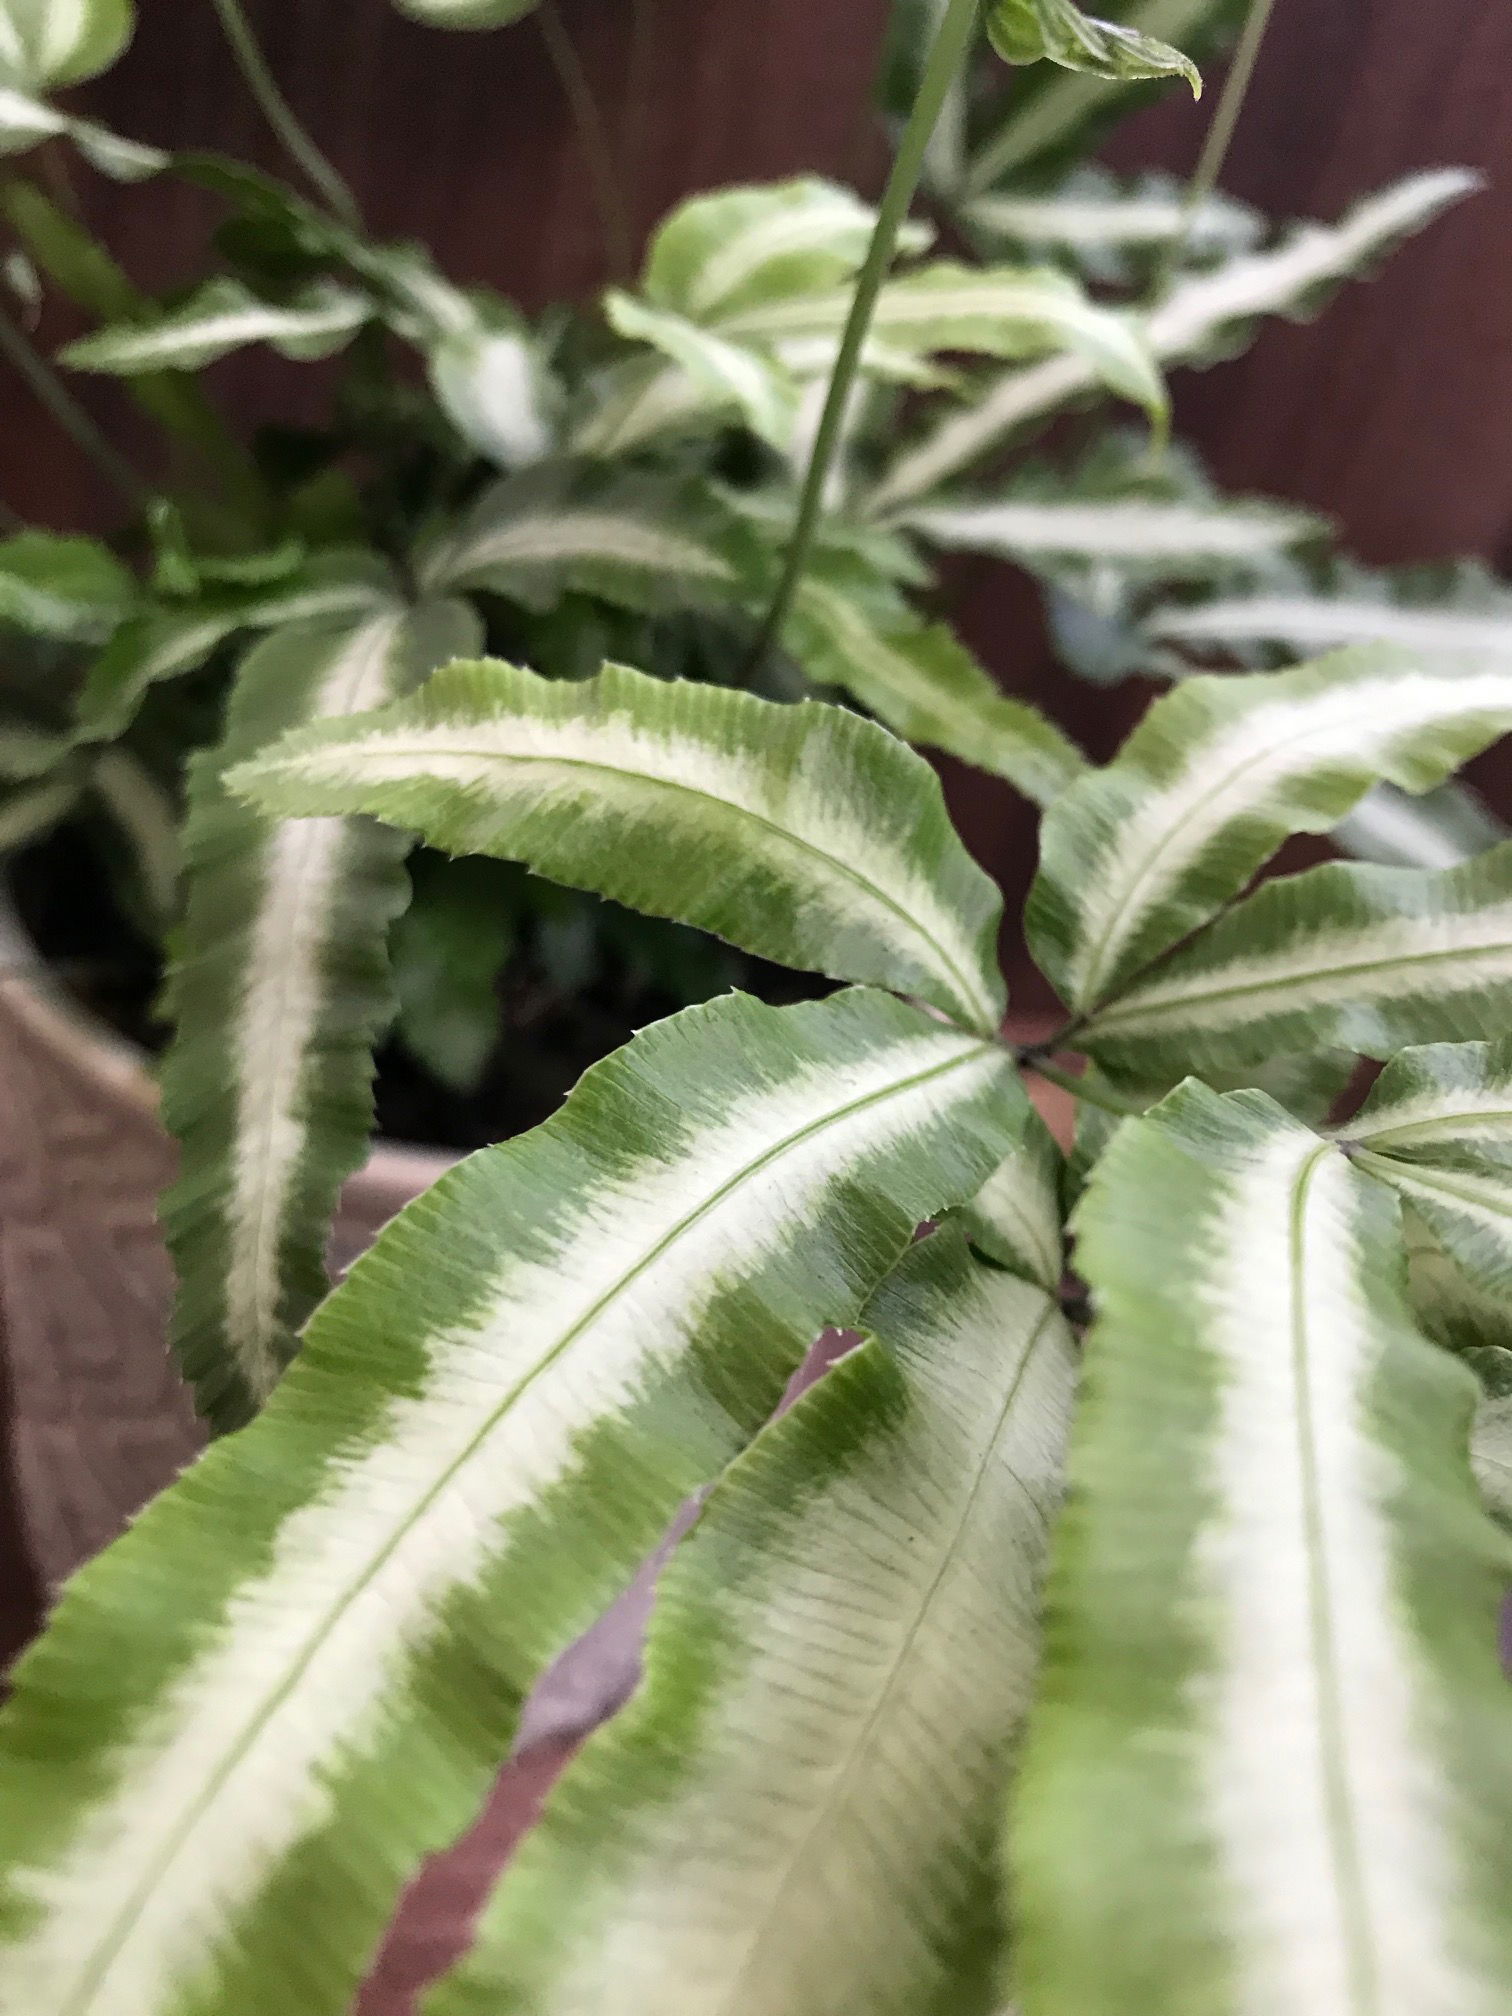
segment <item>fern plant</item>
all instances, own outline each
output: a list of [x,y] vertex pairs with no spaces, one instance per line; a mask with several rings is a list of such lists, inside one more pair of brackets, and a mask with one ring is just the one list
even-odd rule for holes
[[[234,1063],[181,1046],[168,1081],[192,1155],[172,1209],[181,1256],[216,1292],[191,1306],[192,1364],[210,1404],[251,1424],[222,1440],[71,1586],[18,1675],[0,1739],[0,2008],[9,2016],[338,2016],[415,1868],[475,1816],[536,1677],[623,1586],[691,1491],[709,1488],[664,1577],[638,1692],[581,1750],[482,1918],[472,1951],[429,1995],[432,2016],[993,2011],[1010,1995],[1024,2016],[1498,2011],[1510,1998],[1511,1703],[1497,1662],[1497,1611],[1511,1571],[1508,1441],[1512,846],[1442,870],[1337,863],[1249,886],[1290,834],[1329,832],[1379,784],[1423,795],[1512,727],[1512,668],[1504,651],[1355,647],[1286,670],[1193,676],[1159,699],[1105,769],[1071,756],[1046,808],[1025,933],[1066,1014],[1044,1044],[1007,1042],[996,946],[1002,904],[953,831],[932,769],[884,726],[845,708],[608,668],[577,682],[478,657],[449,533],[417,578],[259,643],[236,687],[225,743],[194,777],[195,883],[173,1001],[187,1028],[235,1027]],[[394,1222],[296,1336],[329,1176],[324,1147],[356,1106],[402,836],[520,865],[842,984],[787,1009],[732,994],[661,1021],[593,1069],[543,1127],[464,1160]],[[949,0],[846,321],[785,565],[767,571],[769,641],[804,604],[826,479],[896,232],[977,11]],[[1179,60],[1058,0],[1002,3],[995,34],[1013,52],[1118,75]],[[784,1413],[784,1386],[826,1325],[865,1339]],[[1083,1118],[1066,1162],[1029,1105],[1035,1075],[1073,1093]],[[258,1241],[237,1243],[246,1182],[271,1201]],[[1363,1104],[1339,1100],[1359,1058],[1385,1064]],[[278,1093],[248,1128],[249,1058]]]

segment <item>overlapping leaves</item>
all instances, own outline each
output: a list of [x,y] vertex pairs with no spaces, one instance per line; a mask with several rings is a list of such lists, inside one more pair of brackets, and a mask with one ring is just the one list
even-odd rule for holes
[[[69,1590],[48,1636],[19,1671],[1,1763],[7,1859],[0,1899],[0,2009],[165,2016],[196,1995],[250,2012],[333,2016],[344,2008],[399,1890],[425,1853],[457,1835],[481,1803],[532,1679],[625,1582],[684,1494],[721,1469],[759,1428],[818,1330],[848,1322],[908,1245],[919,1218],[969,1198],[1013,1144],[1023,1110],[1004,1051],[864,990],[783,1012],[735,996],[664,1022],[587,1075],[557,1117],[523,1139],[473,1156],[398,1219],[323,1306],[291,1371],[258,1421],[220,1444]],[[321,1938],[304,1936],[308,1903],[319,1895]]]
[[1069,1331],[1045,1292],[972,1260],[959,1233],[946,1231],[914,1248],[861,1316],[876,1340],[850,1355],[724,1475],[662,1581],[643,1683],[631,1707],[584,1750],[482,1925],[473,1952],[433,1998],[438,2016],[501,2010],[705,2013],[725,2005],[776,2016],[836,2005],[878,2016],[945,2004],[964,2013],[991,2009],[998,1940],[994,1845],[1011,1741],[1027,1703],[1038,1649],[1037,1589],[1075,1371]]
[[770,960],[918,995],[986,1035],[997,1027],[1004,1001],[996,967],[997,897],[959,844],[928,766],[882,730],[845,711],[813,703],[785,706],[717,688],[662,683],[614,666],[587,682],[553,682],[497,662],[452,667],[399,707],[287,741],[232,780],[266,809],[283,815],[367,812],[409,829],[448,851],[500,853],[561,881],[713,931]]
[[1072,1500],[1056,1545],[1046,1663],[1010,1832],[1020,1931],[1016,1970],[1025,2006],[1042,2016],[1115,2016],[1144,2007],[1227,2016],[1258,2007],[1345,2011],[1383,1984],[1400,2007],[1496,2008],[1512,1970],[1501,1884],[1512,1792],[1505,1733],[1512,1710],[1495,1649],[1508,1554],[1475,1501],[1464,1449],[1474,1381],[1416,1330],[1405,1298],[1400,1229],[1390,1193],[1264,1099],[1188,1088],[1116,1136],[1078,1216],[1078,1254],[1097,1303],[1071,1460]]

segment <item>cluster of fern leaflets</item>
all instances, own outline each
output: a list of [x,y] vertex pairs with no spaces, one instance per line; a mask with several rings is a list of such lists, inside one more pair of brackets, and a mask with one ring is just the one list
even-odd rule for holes
[[[801,498],[710,497],[578,456],[501,479],[385,568],[349,555],[260,585],[221,582],[230,627],[264,632],[237,672],[221,741],[195,761],[164,1102],[186,1157],[170,1207],[184,1364],[227,1434],[66,1590],[0,1724],[0,2012],[30,2016],[341,2016],[416,1868],[476,1817],[535,1680],[627,1583],[692,1491],[706,1492],[663,1577],[638,1690],[570,1765],[428,2016],[986,2016],[1010,2002],[1025,2016],[1495,2016],[1512,1999],[1512,1703],[1497,1661],[1497,1612],[1512,1571],[1512,1046],[1512,843],[1433,868],[1339,862],[1252,884],[1290,835],[1331,833],[1384,788],[1413,805],[1512,729],[1512,660],[1495,623],[1350,647],[1296,665],[1184,677],[1097,768],[910,611],[902,535],[823,502],[866,349],[909,379],[938,351],[1050,352],[987,395],[999,416],[1035,382],[1076,389],[1261,309],[1287,261],[1321,279],[1339,250],[1318,233],[1175,282],[1141,334],[1045,281],[925,265],[892,279],[890,251],[977,8],[948,0],[879,225],[834,189],[748,192],[674,218],[611,318],[647,350],[612,362],[616,426],[711,401],[781,453],[795,444],[813,356],[832,374]],[[336,1185],[365,1140],[371,1043],[389,1010],[383,945],[413,838],[444,854],[498,858],[841,985],[791,1009],[730,993],[659,1022],[591,1070],[544,1126],[458,1163],[326,1294],[319,1255]],[[568,680],[478,653],[489,594],[550,600],[564,578],[658,607],[735,607],[759,656],[786,651],[871,711],[608,666]],[[989,760],[1046,807],[1024,935],[1066,1012],[1056,1035],[1026,1051],[1003,1038],[1002,903],[953,830],[935,773],[894,729]],[[1017,501],[941,504],[917,531],[1077,563],[1100,541],[1135,568],[1201,510],[1170,496],[1063,503],[1059,546],[1027,485]],[[1189,68],[1168,46],[1058,0],[996,1],[996,46],[1102,83]],[[141,641],[95,676],[88,705],[128,710],[157,674]],[[785,1411],[778,1404],[815,1337],[835,1325],[865,1340]],[[1212,506],[1212,551],[1275,550],[1276,515]],[[1029,1103],[1036,1074],[1077,1094],[1078,1137],[1064,1157]],[[444,25],[486,25],[519,6],[410,4]],[[99,611],[123,583],[80,563],[77,606]],[[1351,1116],[1345,1089],[1363,1059],[1385,1066]]]

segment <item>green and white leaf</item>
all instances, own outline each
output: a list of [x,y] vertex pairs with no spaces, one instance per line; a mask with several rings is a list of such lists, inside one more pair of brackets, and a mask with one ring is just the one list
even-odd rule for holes
[[787,705],[695,682],[666,682],[614,665],[589,681],[555,681],[493,660],[442,671],[414,698],[359,722],[326,726],[281,744],[233,777],[233,786],[272,814],[362,812],[398,824],[450,853],[486,853],[521,861],[543,876],[705,929],[772,961],[918,996],[986,1036],[996,1032],[1005,1002],[995,951],[1001,901],[958,840],[930,766],[883,730],[848,711],[813,702]]
[[533,11],[541,0],[394,0],[398,10],[428,25],[442,29],[461,30],[489,29],[509,25]]
[[0,541],[0,624],[11,625],[32,635],[73,643],[104,643],[131,612],[140,593],[134,577],[106,547],[94,540],[27,529]]
[[449,283],[424,260],[385,249],[375,271],[399,297],[406,312],[392,319],[399,323],[413,316],[416,326],[407,332],[424,353],[429,381],[441,407],[466,442],[499,467],[515,470],[545,459],[555,445],[560,396],[526,324],[492,297],[471,295]]
[[1476,856],[1508,837],[1507,828],[1467,786],[1450,783],[1415,798],[1390,785],[1376,786],[1332,831],[1333,842],[1353,857],[1387,866],[1431,868],[1451,867]]
[[[1509,1334],[1512,1305],[1512,1048],[1505,1039],[1494,1043],[1440,1044],[1406,1050],[1390,1061],[1358,1113],[1340,1131],[1361,1167],[1396,1189],[1468,1282],[1472,1295],[1497,1312],[1492,1333]],[[1486,1327],[1465,1321],[1460,1329]]]
[[1488,658],[1502,663],[1512,659],[1512,591],[1476,562],[1375,572],[1344,563],[1313,579],[1301,573],[1243,594],[1227,595],[1198,603],[1157,608],[1145,618],[1144,629],[1154,645],[1183,668],[1193,654],[1221,652],[1246,664],[1350,643],[1389,642],[1426,656],[1447,656],[1466,662]]
[[1129,285],[1159,256],[1179,243],[1183,264],[1197,265],[1252,249],[1264,230],[1260,213],[1219,191],[1208,195],[1191,211],[1181,182],[1158,170],[1125,181],[1096,163],[1083,163],[1051,190],[1009,190],[979,195],[963,205],[963,222],[997,246],[1011,247],[1028,258],[1064,261],[1100,285]]
[[1011,65],[1028,65],[1044,59],[1064,68],[1120,82],[1168,76],[1181,77],[1191,84],[1194,96],[1201,96],[1201,78],[1193,62],[1179,50],[1133,27],[1085,15],[1073,0],[988,0],[986,19],[988,36],[998,54]]
[[[969,189],[976,191],[992,188],[1010,177],[1043,177],[1048,168],[1060,163],[1086,160],[1094,152],[1100,128],[1149,103],[1153,88],[1171,80],[1156,78],[1151,87],[1085,71],[1033,69],[1028,76],[1015,77],[994,108],[999,117],[985,119],[986,134],[977,138],[969,168]],[[1219,53],[1242,17],[1247,0],[1104,0],[1104,12],[1138,33],[1177,46],[1197,58]]]
[[122,624],[89,669],[78,697],[75,717],[80,741],[114,741],[130,726],[150,686],[197,669],[226,641],[245,629],[263,629],[333,617],[360,617],[394,604],[393,572],[380,557],[361,549],[335,550],[315,556],[290,577],[261,588],[212,595],[181,605],[163,603]]
[[371,1126],[372,1045],[393,1012],[384,940],[408,893],[400,837],[375,826],[337,820],[280,823],[228,792],[224,774],[297,724],[366,711],[416,683],[438,663],[478,645],[480,629],[465,604],[437,602],[419,608],[284,627],[252,649],[235,680],[223,742],[194,763],[185,836],[186,904],[169,982],[175,1034],[161,1071],[164,1119],[180,1144],[180,1175],[164,1202],[164,1223],[179,1282],[171,1339],[204,1414],[220,1428],[239,1426],[264,1401],[295,1348],[298,1330],[327,1287],[323,1255],[339,1185],[363,1159]]
[[429,350],[427,360],[430,383],[442,408],[468,444],[503,469],[522,468],[545,458],[553,449],[554,435],[537,360],[527,339],[515,331],[482,329],[441,338]]
[[94,753],[89,785],[124,843],[147,916],[159,934],[166,933],[176,920],[179,910],[183,872],[183,842],[180,827],[180,810],[175,797],[127,747],[111,746]]
[[1512,842],[1450,871],[1422,871],[1335,864],[1266,884],[1092,1016],[1076,1041],[1118,1073],[1149,1076],[1179,1064],[1198,1072],[1247,1066],[1275,1053],[1319,1045],[1385,1058],[1408,1044],[1495,1038],[1505,1029],[1505,989],[1512,976]]
[[0,859],[14,853],[43,837],[74,811],[84,791],[85,779],[80,772],[66,765],[44,777],[0,784]]
[[591,2008],[601,2016],[699,2016],[736,2007],[747,2016],[909,2016],[928,2007],[983,2015],[995,2006],[996,1840],[1010,1749],[1030,1698],[1039,1645],[1038,1592],[1076,1377],[1073,1341],[1048,1295],[973,1259],[959,1231],[943,1230],[908,1253],[860,1318],[877,1339],[847,1356],[724,1474],[661,1580],[641,1685],[631,1704],[577,1758],[483,1920],[473,1951],[430,2000],[433,2016],[558,2016]]
[[74,738],[67,734],[40,727],[29,721],[0,715],[0,778],[7,782],[29,782],[43,777],[69,761],[75,750]]
[[1040,868],[1026,916],[1035,957],[1069,1006],[1083,1013],[1118,993],[1127,982],[1236,895],[1289,833],[1328,831],[1381,778],[1418,792],[1434,786],[1512,727],[1512,665],[1466,672],[1379,647],[1339,653],[1285,674],[1205,677],[1186,681],[1154,703],[1111,766],[1085,777],[1054,809],[1043,826]]
[[218,278],[204,284],[186,302],[153,321],[103,328],[64,347],[59,361],[74,369],[128,376],[164,370],[195,371],[240,348],[263,342],[294,361],[311,361],[330,356],[345,346],[374,313],[369,296],[331,281],[315,281],[285,304],[261,299],[235,278]]
[[[23,153],[51,138],[67,136],[95,169],[114,179],[130,182],[147,178],[163,170],[170,157],[161,150],[127,139],[96,123],[66,115],[40,98],[0,81],[0,157]],[[0,36],[4,18],[0,17]]]
[[[1316,311],[1336,285],[1371,268],[1393,244],[1424,226],[1479,185],[1477,177],[1464,169],[1440,169],[1418,173],[1364,200],[1337,225],[1300,224],[1275,247],[1228,260],[1211,271],[1182,276],[1143,321],[1142,335],[1158,364],[1197,362],[1233,353],[1259,318],[1274,314],[1297,318]],[[1086,356],[1060,355],[1004,376],[974,406],[951,413],[897,459],[872,494],[869,507],[878,514],[895,513],[902,504],[931,492],[1013,433],[1094,391],[1100,375]]]
[[[1138,318],[1094,302],[1070,275],[1048,268],[972,267],[949,261],[934,261],[882,285],[872,314],[871,335],[879,346],[926,355],[952,351],[1012,359],[1066,351],[1085,361],[1095,380],[1155,413],[1165,412],[1165,388]],[[721,319],[719,332],[738,343],[771,345],[817,336],[838,337],[849,314],[850,292],[837,290],[758,304]]]
[[[648,254],[642,285],[647,301],[692,321],[714,325],[742,309],[829,292],[850,279],[864,262],[877,213],[845,186],[806,175],[777,183],[729,188],[693,197],[678,206],[658,228]],[[932,235],[928,227],[913,219],[905,223],[899,242],[900,255],[923,251]]]
[[724,423],[725,407],[680,369],[658,358],[631,354],[591,378],[571,417],[565,438],[570,454],[610,462],[653,439],[706,432]]
[[898,522],[941,547],[991,552],[1018,562],[1050,586],[1049,616],[1061,656],[1083,676],[1104,681],[1148,669],[1151,652],[1138,627],[1153,592],[1170,593],[1178,584],[1215,591],[1273,577],[1290,549],[1321,544],[1329,529],[1324,519],[1265,499],[1232,497],[1220,491],[1191,451],[1178,445],[1154,459],[1142,434],[1125,429],[1103,430],[1073,464],[1039,462],[1020,465],[1006,483],[989,494],[948,496],[900,512]]
[[1137,495],[1124,498],[1059,497],[1019,499],[1010,494],[1000,499],[974,498],[918,508],[902,514],[901,523],[943,549],[992,553],[1044,572],[1105,567],[1124,575],[1159,577],[1216,568],[1262,569],[1290,547],[1319,536],[1324,522],[1304,511],[1253,500],[1163,501]]
[[134,27],[134,10],[130,0],[0,0],[0,84],[28,93],[77,83],[108,68],[124,50]]
[[997,1169],[980,1192],[956,1215],[972,1244],[997,1265],[1053,1296],[1058,1294],[1065,1269],[1065,1242],[1060,1201],[1062,1156],[1042,1119],[1032,1109],[1026,1118],[1024,1139]]
[[1484,1043],[1435,1044],[1406,1050],[1391,1059],[1376,1081],[1367,1099],[1341,1132],[1348,1142],[1407,1163],[1455,1165],[1466,1153],[1512,1169],[1512,1041]]
[[1391,1195],[1263,1098],[1190,1085],[1113,1139],[1077,1216],[1078,1258],[1097,1307],[1072,1445],[1070,1493],[1051,1568],[1047,1654],[1015,1801],[1009,1864],[1018,1913],[1017,1987],[1034,2016],[1125,2016],[1134,2009],[1219,2016],[1286,2010],[1324,2016],[1439,2010],[1492,2016],[1512,1994],[1512,1932],[1504,1908],[1512,1824],[1512,1702],[1496,1656],[1497,1621],[1512,1555],[1479,1506],[1466,1455],[1474,1380],[1418,1332],[1406,1302],[1400,1225]]
[[538,610],[550,609],[568,592],[592,594],[625,607],[646,611],[686,607],[690,601],[729,600],[736,588],[736,571],[723,549],[727,524],[705,486],[649,473],[599,470],[578,463],[544,463],[489,487],[453,528],[434,541],[419,563],[422,579],[431,591],[488,590]]
[[620,290],[611,289],[605,298],[605,313],[613,329],[629,340],[643,342],[660,351],[691,379],[710,403],[710,410],[726,409],[740,416],[751,431],[781,451],[790,444],[797,418],[799,393],[795,380],[777,361],[669,310],[655,308]]
[[1402,1198],[1403,1231],[1407,1254],[1409,1292],[1418,1320],[1426,1334],[1476,1368],[1486,1351],[1502,1352],[1512,1341],[1512,1325],[1506,1291],[1482,1288],[1447,1252],[1444,1245],[1406,1198]]
[[[850,1323],[925,1216],[971,1196],[1013,1143],[1022,1103],[1006,1054],[887,997],[861,992],[781,1011],[732,995],[659,1024],[588,1074],[549,1123],[455,1167],[389,1226],[316,1314],[299,1357],[261,1418],[219,1444],[68,1589],[48,1633],[17,1672],[0,1760],[6,1860],[0,1883],[0,2009],[8,2016],[179,2016],[188,2006],[340,2016],[406,1882],[425,1854],[456,1839],[483,1802],[533,1680],[622,1589],[685,1495],[725,1467],[761,1427],[820,1328]],[[320,1938],[307,1937],[309,1902],[319,1897]]]
[[945,624],[923,624],[900,600],[877,607],[838,571],[814,568],[801,583],[781,642],[813,684],[847,691],[903,739],[939,748],[977,767],[1003,777],[1036,803],[1047,804],[1084,772],[1085,760],[1058,728],[1027,704],[1005,695]]

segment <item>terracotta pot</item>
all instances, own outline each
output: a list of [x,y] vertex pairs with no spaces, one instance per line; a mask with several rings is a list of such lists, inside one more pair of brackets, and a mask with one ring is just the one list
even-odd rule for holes
[[[0,1172],[0,1291],[9,1461],[24,1550],[46,1591],[116,1536],[136,1511],[169,1482],[203,1444],[204,1432],[164,1346],[172,1277],[156,1219],[156,1199],[173,1170],[173,1150],[157,1119],[155,1088],[143,1054],[74,1004],[51,980],[13,915],[0,910]],[[387,1219],[446,1167],[451,1158],[441,1152],[382,1143],[344,1189],[332,1242],[333,1266],[347,1266]]]

